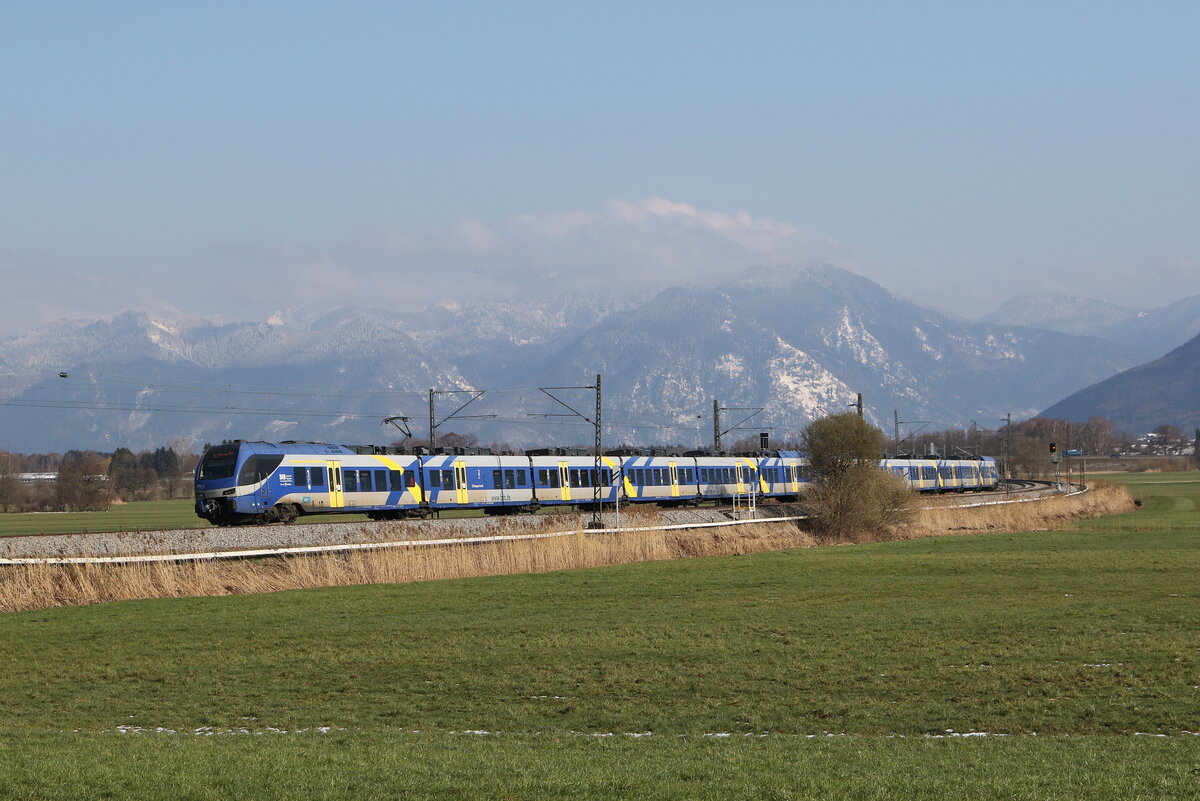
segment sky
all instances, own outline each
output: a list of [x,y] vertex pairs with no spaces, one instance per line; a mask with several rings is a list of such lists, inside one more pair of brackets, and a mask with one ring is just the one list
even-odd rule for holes
[[261,320],[280,308],[359,304],[386,308],[496,298],[554,287],[574,291],[648,290],[672,284],[719,285],[758,265],[835,264],[862,274],[903,297],[968,318],[988,313],[1010,296],[1061,292],[1151,309],[1200,292],[1200,79],[1200,3],[1021,2],[553,3],[254,2],[16,2],[4,3],[0,38],[0,335],[61,318],[112,316],[128,309]]

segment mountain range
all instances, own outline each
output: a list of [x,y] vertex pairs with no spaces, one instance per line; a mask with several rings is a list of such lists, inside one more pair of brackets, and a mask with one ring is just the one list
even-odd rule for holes
[[[594,429],[571,410],[592,418],[594,376],[603,375],[604,443],[704,445],[711,442],[713,398],[723,406],[726,425],[748,416],[744,429],[771,431],[776,441],[792,438],[815,416],[846,409],[861,391],[869,418],[889,432],[896,417],[912,427],[978,424],[991,429],[1010,411],[1017,420],[1147,360],[1147,349],[1188,340],[1200,323],[1200,299],[1188,299],[1161,310],[1139,312],[1068,298],[1026,299],[1009,303],[979,322],[963,321],[893,295],[868,279],[834,267],[754,269],[721,289],[674,287],[651,297],[618,292],[603,296],[555,295],[548,289],[523,301],[487,304],[443,303],[413,312],[351,307],[320,315],[299,309],[275,311],[259,322],[226,322],[128,312],[109,319],[60,321],[0,342],[0,449],[22,452],[153,447],[172,441],[193,448],[227,438],[312,440],[351,443],[385,442],[400,436],[383,418],[408,415],[414,435],[426,436],[430,388],[435,388],[439,432],[457,431],[521,446],[589,443]],[[488,391],[457,417],[445,419],[478,390]],[[552,391],[570,410],[537,388],[578,387]]]
[[1044,411],[1043,416],[1079,420],[1094,416],[1105,417],[1128,431],[1148,432],[1164,422],[1176,425],[1190,438],[1191,431],[1200,431],[1200,335],[1160,358],[1125,371],[1071,395]]

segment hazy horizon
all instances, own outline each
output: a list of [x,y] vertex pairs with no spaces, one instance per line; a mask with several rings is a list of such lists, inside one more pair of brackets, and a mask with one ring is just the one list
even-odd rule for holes
[[1138,308],[1156,308],[1200,292],[1198,136],[1200,5],[1069,2],[1009,7],[902,4],[551,4],[204,3],[177,5],[123,1],[95,6],[24,5],[10,11],[0,65],[4,69],[0,271],[7,298],[0,334],[11,335],[55,319],[110,317],[128,309],[259,320],[280,308],[358,304],[410,308],[441,299],[472,301],[553,284],[572,291],[721,283],[756,265],[832,264],[865,276],[897,295],[965,318],[978,318],[1013,296],[1060,292]]

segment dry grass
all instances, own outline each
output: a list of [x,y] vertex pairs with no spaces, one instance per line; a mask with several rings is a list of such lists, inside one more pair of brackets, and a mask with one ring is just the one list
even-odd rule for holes
[[[0,610],[5,612],[151,598],[235,595],[332,586],[401,582],[540,572],[682,558],[754,553],[817,545],[817,539],[789,523],[774,523],[688,530],[580,534],[546,539],[443,546],[425,546],[250,560],[110,565],[25,565],[0,568]],[[1102,485],[1086,495],[1027,503],[965,509],[923,509],[914,524],[901,531],[873,535],[867,532],[838,540],[844,543],[971,533],[1065,528],[1074,519],[1130,511],[1134,502],[1122,485]],[[653,526],[658,515],[649,509],[622,522],[630,526]],[[543,530],[572,530],[577,520],[568,518],[547,518]],[[532,531],[528,520],[518,524],[521,534]]]
[[934,536],[988,532],[1008,532],[1038,530],[1060,530],[1069,527],[1074,520],[1134,511],[1134,500],[1124,485],[1096,482],[1085,494],[1070,496],[1054,496],[1033,502],[1017,503],[965,508],[938,506],[922,508],[913,526],[899,536],[904,539]]
[[[99,565],[23,565],[0,568],[0,612],[150,598],[236,595],[331,586],[388,583],[539,572],[701,556],[742,554],[807,546],[812,540],[793,525],[763,524],[698,530],[577,534],[554,538],[457,545],[409,547],[239,561],[212,561]],[[632,525],[653,525],[656,514],[622,522]],[[574,528],[574,519],[558,520],[559,530]],[[520,525],[521,533],[529,533],[529,525]],[[545,529],[554,531],[553,521]]]

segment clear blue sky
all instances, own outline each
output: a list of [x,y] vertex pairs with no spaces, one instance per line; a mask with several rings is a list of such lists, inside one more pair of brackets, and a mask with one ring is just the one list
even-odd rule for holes
[[422,269],[486,276],[497,286],[508,271],[582,271],[624,261],[661,280],[714,282],[755,262],[835,261],[919,302],[968,315],[984,313],[1012,294],[1061,290],[1132,305],[1157,306],[1200,291],[1200,45],[1200,3],[504,3],[18,2],[5,4],[0,49],[0,275],[7,287],[1,333],[56,317],[113,314],[131,307],[255,318],[292,304],[424,302]]

